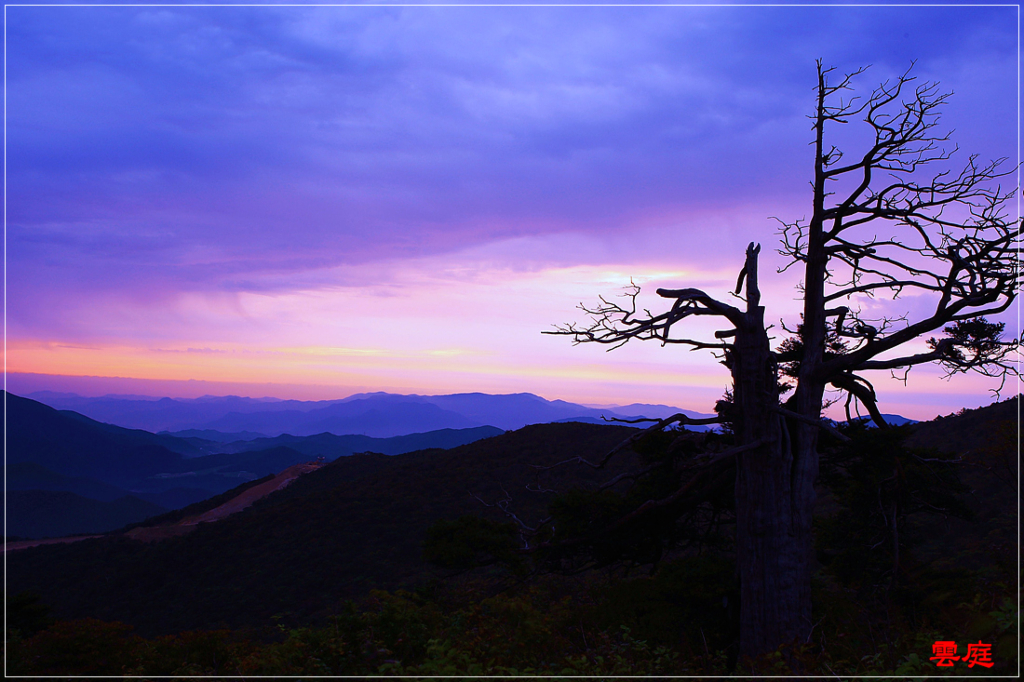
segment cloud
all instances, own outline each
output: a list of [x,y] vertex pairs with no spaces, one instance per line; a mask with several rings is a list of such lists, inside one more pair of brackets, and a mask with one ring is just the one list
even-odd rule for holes
[[[843,8],[13,8],[9,43],[10,219],[15,238],[41,225],[64,225],[71,231],[122,223],[121,233],[160,230],[178,243],[197,243],[244,260],[274,251],[294,270],[304,258],[348,262],[440,251],[510,236],[574,229],[615,233],[637,215],[671,203],[707,208],[801,192],[808,133],[805,119],[815,56],[836,59],[841,67],[873,60],[878,79],[905,67],[913,56],[949,61],[963,57],[956,41],[975,32],[998,33],[981,9],[965,10],[940,31],[919,18],[952,15],[927,9]],[[889,40],[900,29],[915,30],[908,40]]]
[[[444,311],[462,300],[483,301],[504,283],[524,296],[577,299],[577,291],[547,279],[553,273],[607,272],[643,278],[648,273],[734,272],[747,241],[763,242],[767,268],[775,236],[770,214],[790,219],[809,213],[810,123],[815,58],[845,71],[870,63],[873,68],[858,82],[866,89],[917,61],[917,73],[957,91],[946,112],[962,148],[995,157],[1012,153],[1016,143],[1016,14],[1004,7],[8,7],[8,322],[11,335],[31,339],[179,339],[184,350],[277,333],[296,319],[279,302],[350,296],[438,302],[420,326],[442,325]],[[376,333],[332,346],[332,325],[303,318],[300,325],[324,347],[374,348]],[[373,306],[359,307],[350,332],[374,328]],[[775,308],[792,309],[791,280],[777,284]],[[586,279],[586,287],[626,284]],[[435,350],[454,348],[437,334]],[[535,324],[515,315],[504,324]]]

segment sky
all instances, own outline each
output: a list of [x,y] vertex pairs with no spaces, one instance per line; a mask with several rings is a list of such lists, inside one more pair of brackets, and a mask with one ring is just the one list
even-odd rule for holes
[[[728,298],[749,241],[763,243],[761,277],[769,320],[795,322],[799,312],[798,272],[777,273],[778,222],[808,216],[813,155],[810,121],[817,58],[841,73],[871,65],[854,83],[863,93],[914,65],[913,74],[954,93],[941,118],[961,150],[956,158],[1018,158],[1018,9],[1014,7],[723,6],[589,7],[352,6],[318,7],[20,7],[6,7],[6,366],[9,389],[194,396],[206,393],[322,399],[375,390],[403,393],[524,392],[590,404],[662,403],[708,412],[729,383],[726,369],[710,354],[635,342],[615,351],[540,332],[587,317],[575,306],[622,294],[631,280],[641,287],[640,305],[657,308],[656,287],[696,286]],[[992,381],[968,376],[945,381],[938,370],[917,367],[906,384],[879,379],[882,410],[921,419],[991,402]],[[862,140],[853,121],[835,137],[855,151]],[[703,321],[693,332],[709,337],[717,327]],[[1016,307],[1005,319],[1011,332],[1020,326]]]

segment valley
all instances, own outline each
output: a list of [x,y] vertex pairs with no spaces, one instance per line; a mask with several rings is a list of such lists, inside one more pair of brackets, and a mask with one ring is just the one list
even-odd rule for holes
[[[705,671],[726,672],[730,636],[727,614],[701,602],[700,589],[719,603],[730,600],[730,524],[721,525],[719,539],[697,552],[685,542],[647,566],[615,561],[577,578],[537,564],[524,584],[518,563],[477,559],[458,568],[429,544],[444,524],[471,517],[515,535],[508,509],[529,526],[580,490],[594,491],[643,467],[652,445],[623,450],[602,470],[561,462],[599,458],[639,431],[628,425],[571,421],[529,425],[512,431],[444,431],[372,441],[398,450],[410,442],[447,442],[462,437],[473,440],[450,447],[429,447],[403,453],[352,452],[316,461],[317,453],[342,451],[353,443],[337,435],[263,437],[217,444],[213,438],[176,444],[170,435],[127,433],[8,396],[11,415],[21,410],[40,425],[38,433],[74,434],[87,453],[95,437],[109,449],[87,466],[67,467],[64,481],[101,481],[107,466],[155,451],[156,469],[135,460],[124,466],[136,478],[107,478],[130,487],[145,481],[220,480],[222,485],[242,471],[250,478],[205,499],[98,534],[67,538],[10,542],[7,553],[9,594],[37,600],[60,622],[96,633],[100,623],[123,624],[136,634],[109,636],[144,648],[177,642],[186,631],[219,643],[220,631],[239,643],[237,666],[254,673],[283,674],[297,670],[358,674],[382,669],[363,644],[336,644],[347,652],[329,668],[273,667],[278,646],[322,646],[341,614],[366,637],[378,637],[387,609],[402,608],[414,624],[482,655],[441,612],[473,620],[483,628],[514,627],[505,615],[492,622],[473,603],[529,610],[552,643],[593,656],[629,646],[632,670],[668,671],[649,651],[612,632],[622,624],[659,645],[686,646]],[[921,618],[953,627],[961,604],[983,593],[991,611],[1007,593],[1002,584],[1015,552],[1017,399],[902,428],[905,439],[922,453],[946,451],[967,463],[959,474],[968,516],[914,515],[903,525],[906,583],[900,592],[908,629]],[[852,499],[841,459],[825,459],[819,504],[823,536],[820,601],[836,614],[858,602],[861,615],[825,621],[823,637],[848,636],[850,651],[859,650],[885,610],[895,608],[884,590],[871,592],[875,562],[859,561],[865,576],[849,574],[844,554],[858,534],[841,519]],[[399,639],[373,640],[375,647],[401,652],[406,673],[433,669],[427,646],[406,650]],[[559,598],[594,641],[582,648],[543,628],[560,628]],[[57,467],[68,448],[38,446],[22,463]],[[507,665],[530,659],[529,651],[497,655]],[[995,625],[974,626],[979,635],[1003,642]],[[188,457],[163,444],[195,454],[200,445],[224,451]],[[589,661],[565,670],[606,670]],[[613,505],[625,504],[613,487],[605,499]],[[702,639],[706,636],[711,657],[698,657]],[[663,640],[666,626],[683,639]],[[58,630],[42,630],[39,647]],[[834,535],[830,523],[851,530]],[[692,633],[685,620],[704,624]],[[908,455],[929,462],[939,455]]]

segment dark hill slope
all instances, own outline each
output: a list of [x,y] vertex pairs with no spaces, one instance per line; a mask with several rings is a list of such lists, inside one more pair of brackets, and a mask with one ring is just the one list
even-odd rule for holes
[[[101,423],[74,412],[57,410],[30,399],[6,394],[8,489],[63,491],[109,503],[128,494],[172,510],[237,486],[240,482],[279,472],[291,466],[323,456],[329,459],[371,449],[391,455],[429,447],[449,448],[502,432],[494,427],[427,432],[380,440],[363,436],[336,436],[325,433],[307,438],[288,436],[227,444],[155,434]],[[66,526],[62,520],[77,517],[79,505],[73,497],[49,495],[30,498],[37,501],[45,498],[49,516],[56,525],[20,524],[31,514],[32,504],[20,504],[9,510],[18,525],[34,527],[43,536],[59,535]],[[71,504],[63,514],[59,510],[60,499]],[[114,515],[126,522],[142,519]]]
[[241,453],[221,453],[188,460],[188,466],[196,472],[213,471],[225,476],[231,472],[252,472],[256,477],[278,472],[295,464],[311,460],[316,457],[286,446],[280,445],[275,447]]
[[359,435],[337,435],[325,432],[309,436],[295,436],[287,434],[271,438],[260,437],[246,441],[238,441],[222,444],[220,453],[240,453],[268,449],[281,446],[289,447],[304,454],[310,459],[322,456],[329,460],[359,452],[377,452],[388,455],[402,454],[418,450],[435,448],[448,449],[501,434],[502,430],[495,427],[485,426],[463,429],[446,429],[382,438]]
[[[510,492],[522,513],[535,516],[545,506],[545,496],[525,491],[525,485],[534,480],[530,464],[548,464],[579,455],[589,457],[605,452],[633,432],[628,427],[571,423],[533,426],[450,450],[423,451],[392,457],[370,454],[342,458],[296,481],[291,486],[220,522],[203,525],[187,536],[148,545],[117,537],[23,550],[8,556],[8,587],[14,592],[29,589],[39,593],[60,617],[92,617],[129,622],[146,635],[220,626],[264,626],[277,614],[291,614],[288,621],[300,622],[328,614],[343,598],[364,594],[368,589],[420,582],[435,574],[421,559],[421,544],[426,528],[439,518],[454,518],[465,513],[494,513],[470,496],[470,491],[491,502],[503,497],[502,487]],[[544,487],[557,489],[614,475],[614,471],[596,473],[584,467],[571,465],[551,471],[542,481]]]
[[974,523],[950,518],[917,530],[928,539],[922,550],[922,558],[934,561],[936,566],[950,569],[967,568],[975,569],[997,563],[1007,567],[1016,566],[1019,541],[1017,533],[1019,511],[1017,490],[1019,445],[1018,440],[1020,395],[983,408],[967,410],[915,426],[907,442],[914,446],[957,455],[965,462],[959,470],[959,477],[971,490],[965,498],[977,517]]
[[963,410],[957,414],[938,418],[915,427],[908,443],[916,446],[933,448],[954,453],[972,453],[988,457],[998,453],[1014,455],[1011,461],[1016,462],[1016,447],[1006,450],[1006,445],[1015,445],[1019,420],[1020,395],[979,409]]
[[251,488],[275,478],[272,473],[261,478],[245,482],[225,492],[187,505],[160,515],[149,517],[139,522],[125,525],[121,530],[128,530],[139,527],[150,527],[173,524],[190,516],[197,516],[226,503]]
[[8,491],[6,498],[7,520],[7,533],[14,537],[36,538],[57,537],[79,534],[101,533],[119,528],[137,520],[165,512],[165,508],[129,495],[107,502],[90,499],[65,491],[35,490]]
[[72,413],[63,413],[37,402],[6,393],[7,419],[7,464],[31,462],[66,476],[93,478],[120,487],[129,486],[140,479],[162,471],[172,471],[183,457],[152,441],[155,435],[106,425]]
[[6,468],[6,491],[34,490],[45,491],[67,491],[86,498],[102,501],[112,501],[126,495],[126,490],[93,479],[64,476],[33,462],[9,463]]

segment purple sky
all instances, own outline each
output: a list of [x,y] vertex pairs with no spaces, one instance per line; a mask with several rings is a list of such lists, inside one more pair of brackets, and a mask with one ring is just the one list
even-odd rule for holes
[[[530,392],[582,402],[664,402],[706,411],[726,386],[727,374],[710,356],[638,345],[610,353],[539,334],[553,324],[582,318],[573,305],[622,290],[632,276],[643,287],[698,285],[725,296],[751,239],[776,247],[774,216],[792,219],[808,214],[814,62],[817,57],[843,71],[873,65],[857,82],[866,90],[916,64],[915,74],[956,92],[942,118],[965,154],[1017,159],[1017,7],[319,7],[7,7],[7,361],[10,372],[203,381],[283,397],[340,397],[357,390]],[[939,383],[934,372],[915,370],[910,385],[883,388],[884,408],[922,418],[989,401],[986,382],[971,379]],[[771,257],[764,265],[770,317],[793,319],[797,306],[793,275],[770,279]]]

